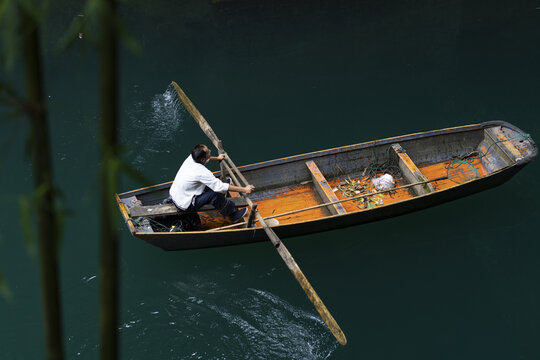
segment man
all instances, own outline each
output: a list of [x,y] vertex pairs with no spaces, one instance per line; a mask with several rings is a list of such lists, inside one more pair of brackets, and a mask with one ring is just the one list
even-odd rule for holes
[[222,181],[215,177],[204,165],[210,161],[222,161],[225,157],[224,153],[214,158],[211,155],[211,151],[206,145],[198,144],[192,149],[191,153],[185,160],[176,175],[173,183],[170,189],[170,195],[177,208],[184,211],[196,211],[206,204],[210,204],[216,208],[223,216],[228,217],[234,223],[240,221],[247,212],[247,208],[240,210],[236,210],[234,203],[225,197],[227,190],[249,194],[254,190],[254,185],[249,185],[245,187],[238,187]]

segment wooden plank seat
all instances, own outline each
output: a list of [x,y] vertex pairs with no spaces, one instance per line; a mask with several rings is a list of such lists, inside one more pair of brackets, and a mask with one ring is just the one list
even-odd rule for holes
[[[306,162],[306,166],[307,166],[311,174],[313,182],[317,191],[323,202],[323,203],[339,201],[339,200],[332,190],[325,178],[314,161],[311,160]],[[331,204],[326,207],[332,215],[344,214],[347,212],[340,202],[335,204]]]
[[[140,217],[149,217],[166,216],[178,214],[185,213],[185,212],[178,209],[175,205],[171,203],[172,204],[160,204],[145,206],[136,206],[129,208],[129,213],[131,218]],[[246,206],[248,205],[246,201],[243,197],[230,197],[229,200],[233,201],[237,207],[242,206]],[[216,210],[213,206],[209,205],[205,205],[198,211],[203,211]]]
[[[398,159],[398,164],[399,168],[402,173],[405,180],[410,184],[420,182],[428,181],[427,177],[422,174],[421,172],[403,148],[397,143],[391,145],[394,152]],[[430,193],[434,191],[433,186],[429,183],[423,183],[425,184],[418,185],[411,187],[412,191],[417,195],[421,195]]]
[[510,136],[503,131],[502,127],[495,127],[484,130],[491,139],[511,160],[510,164],[514,162],[519,159],[523,159],[523,153],[512,142],[512,140],[523,139],[523,135],[519,136],[515,136],[520,134],[516,133],[512,136]]

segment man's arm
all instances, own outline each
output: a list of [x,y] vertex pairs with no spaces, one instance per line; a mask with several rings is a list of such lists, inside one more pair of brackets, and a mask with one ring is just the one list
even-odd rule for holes
[[233,185],[229,185],[229,191],[240,192],[242,193],[249,194],[254,191],[255,187],[253,185],[249,185],[245,187],[241,187]]
[[[253,185],[249,185],[245,187],[241,187],[232,185],[229,185],[229,191],[239,192],[247,194],[250,194],[255,189]],[[210,157],[209,160],[212,161],[221,161],[225,159],[225,154],[220,154],[219,156],[215,157]]]

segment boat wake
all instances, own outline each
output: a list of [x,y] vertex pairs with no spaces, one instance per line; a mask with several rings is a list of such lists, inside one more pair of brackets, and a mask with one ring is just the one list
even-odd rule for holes
[[230,305],[225,307],[209,306],[209,308],[218,314],[228,326],[238,329],[235,340],[242,351],[243,356],[249,358],[262,358],[275,359],[279,358],[296,359],[326,359],[337,346],[323,321],[314,315],[295,308],[285,301],[272,293],[256,289],[249,289],[242,296],[236,297]]
[[167,283],[168,295],[167,303],[159,308],[151,307],[145,303],[140,303],[140,308],[129,313],[137,317],[126,321],[121,328],[121,332],[138,332],[125,337],[137,340],[128,347],[140,347],[143,352],[146,342],[154,342],[159,338],[160,348],[173,359],[233,359],[237,358],[278,359],[326,359],[331,355],[338,345],[322,320],[314,313],[309,313],[290,304],[275,294],[261,289],[247,288],[237,292],[215,282],[197,278],[187,282]]
[[178,133],[182,131],[182,126],[185,115],[185,110],[178,98],[173,86],[170,84],[164,93],[154,95],[149,103],[144,101],[136,103],[128,114],[129,121],[128,136],[122,142],[127,145],[129,150],[128,157],[130,161],[138,170],[142,169],[143,165],[149,163],[152,157],[165,153],[170,153],[170,148],[178,146]]

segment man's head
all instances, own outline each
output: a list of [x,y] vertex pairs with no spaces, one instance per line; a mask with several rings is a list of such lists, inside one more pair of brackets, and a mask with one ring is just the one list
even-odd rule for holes
[[210,157],[211,151],[206,145],[202,144],[199,144],[195,145],[191,152],[191,155],[194,160],[195,161],[202,164],[205,164]]

